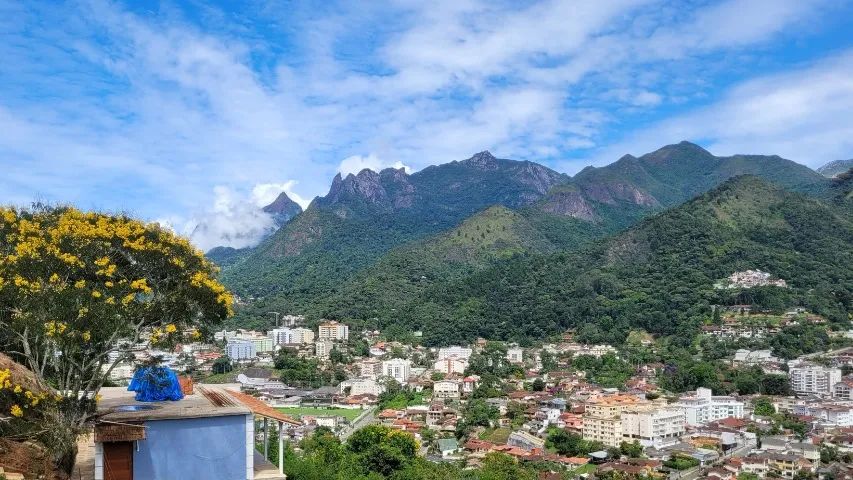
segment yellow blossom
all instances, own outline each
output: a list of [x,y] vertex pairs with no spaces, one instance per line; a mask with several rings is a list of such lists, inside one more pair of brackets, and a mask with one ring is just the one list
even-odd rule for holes
[[96,298],[100,298],[102,296],[101,292],[97,290],[93,290],[91,293],[92,297]]
[[89,342],[91,339],[91,335],[90,331],[86,330],[88,331],[83,332],[81,336],[82,340],[85,342]]
[[11,406],[10,410],[10,414],[15,417],[22,417],[23,415],[23,411],[21,407],[16,404]]
[[112,281],[106,281],[104,284],[106,287],[111,288],[115,285],[114,284]]
[[144,278],[132,281],[129,288],[146,293],[151,293],[152,289],[147,285],[147,280]]
[[60,282],[60,278],[58,274],[56,273],[54,273],[50,276],[49,281],[52,284],[56,284]]
[[77,281],[74,283],[75,288],[81,289],[85,287],[86,283],[86,281],[82,279]]
[[166,325],[165,327],[165,331],[168,333],[173,333],[177,331],[177,329],[175,325],[170,323],[171,324]]
[[13,390],[15,394],[21,393],[22,389],[23,388],[19,385],[16,385]]

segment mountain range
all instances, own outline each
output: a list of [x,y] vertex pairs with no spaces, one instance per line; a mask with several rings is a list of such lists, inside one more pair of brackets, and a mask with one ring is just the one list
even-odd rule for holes
[[[572,178],[535,163],[497,158],[485,151],[468,159],[430,167],[410,175],[401,169],[363,170],[356,175],[336,176],[326,196],[316,198],[304,212],[297,214],[257,247],[240,250],[216,249],[208,255],[223,266],[222,280],[242,298],[253,300],[239,310],[235,323],[261,325],[268,311],[283,311],[372,323],[382,327],[420,328],[429,336],[429,326],[459,320],[458,304],[437,302],[451,285],[473,289],[467,282],[503,266],[535,265],[544,259],[565,258],[604,244],[645,224],[644,217],[665,218],[660,213],[723,185],[729,179],[749,174],[753,180],[737,182],[737,189],[761,188],[764,193],[795,192],[805,201],[824,201],[836,208],[837,183],[800,164],[774,156],[742,155],[717,157],[697,145],[682,141],[639,157],[626,155],[613,164],[599,168],[587,167]],[[478,322],[497,329],[481,332],[499,336],[528,336],[534,333],[508,327],[517,320],[503,325],[480,318]],[[565,327],[564,321],[535,319],[532,324],[542,333]],[[455,299],[463,304],[485,305],[482,299]],[[656,333],[671,334],[666,328]]]

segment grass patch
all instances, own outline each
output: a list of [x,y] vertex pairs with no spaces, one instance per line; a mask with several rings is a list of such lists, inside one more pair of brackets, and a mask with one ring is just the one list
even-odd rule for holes
[[508,438],[512,431],[508,428],[504,427],[493,429],[488,429],[483,432],[480,436],[480,440],[485,440],[497,444],[506,444]]
[[277,409],[281,412],[298,418],[304,415],[315,416],[328,416],[332,415],[341,416],[347,418],[350,422],[360,415],[365,410],[357,409],[325,408],[318,407],[281,407]]

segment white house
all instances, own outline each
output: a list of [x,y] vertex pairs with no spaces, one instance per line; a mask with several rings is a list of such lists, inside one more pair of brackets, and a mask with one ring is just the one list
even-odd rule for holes
[[457,380],[441,380],[433,383],[433,397],[436,399],[456,399],[460,398],[461,392],[461,383]]
[[523,363],[523,349],[519,347],[508,347],[506,358],[512,363]]
[[361,395],[368,394],[378,396],[383,392],[384,388],[377,382],[373,379],[365,378],[357,378],[353,379],[349,379],[340,383],[340,393],[346,393],[346,389],[349,388],[349,395]]

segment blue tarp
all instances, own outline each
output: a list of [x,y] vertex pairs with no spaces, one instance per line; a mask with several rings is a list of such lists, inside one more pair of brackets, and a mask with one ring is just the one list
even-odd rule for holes
[[176,401],[184,397],[176,373],[167,367],[157,366],[145,366],[137,369],[128,387],[128,391],[136,391],[135,397],[136,401],[148,402],[169,400]]

